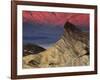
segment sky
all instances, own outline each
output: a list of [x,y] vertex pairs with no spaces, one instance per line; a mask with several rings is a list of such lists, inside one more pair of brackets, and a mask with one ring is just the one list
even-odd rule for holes
[[24,44],[30,43],[35,44],[36,44],[42,47],[47,48],[51,46],[60,39],[62,35],[64,30],[64,26],[65,22],[69,21],[70,22],[76,26],[77,27],[84,31],[89,31],[89,14],[72,13],[68,13],[52,12],[44,12],[28,11],[23,11],[23,40]]

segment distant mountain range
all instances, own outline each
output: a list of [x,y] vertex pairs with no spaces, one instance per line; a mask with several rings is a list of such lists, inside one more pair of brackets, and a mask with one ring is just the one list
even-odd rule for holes
[[45,48],[47,47],[45,46],[49,47],[48,46],[53,44],[59,40],[62,35],[64,30],[63,26],[59,26],[49,25],[43,24],[39,24],[28,22],[24,22],[23,25],[23,42],[24,44],[28,44],[28,43],[40,45]]
[[73,66],[84,66],[89,65],[89,34],[88,32],[84,32],[79,29],[73,24],[69,22],[66,22],[64,26],[64,32],[60,39],[61,40],[59,40],[51,47],[46,50],[35,55],[31,54],[31,55],[24,56],[23,59],[23,68],[28,68],[41,67],[39,68],[44,67],[58,67]]

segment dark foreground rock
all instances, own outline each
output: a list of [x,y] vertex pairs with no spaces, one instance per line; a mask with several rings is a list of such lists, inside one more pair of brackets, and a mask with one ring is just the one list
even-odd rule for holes
[[23,56],[26,56],[32,54],[36,54],[46,50],[46,49],[43,48],[37,45],[29,43],[30,44],[23,45]]

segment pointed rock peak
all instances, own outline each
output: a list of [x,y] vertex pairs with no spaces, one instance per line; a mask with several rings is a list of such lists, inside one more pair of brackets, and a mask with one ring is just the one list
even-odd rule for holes
[[70,31],[77,32],[81,30],[79,29],[73,24],[67,21],[64,26],[64,28],[66,31]]

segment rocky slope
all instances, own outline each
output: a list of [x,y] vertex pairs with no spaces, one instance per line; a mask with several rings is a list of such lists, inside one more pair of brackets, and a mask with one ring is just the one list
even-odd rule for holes
[[36,54],[46,50],[46,49],[43,48],[35,44],[28,43],[28,44],[23,45],[23,56],[26,56],[32,54]]
[[87,32],[83,32],[74,25],[68,22],[66,22],[64,28],[65,29],[63,35],[62,35],[60,40],[56,42],[53,46],[44,51],[39,53],[40,54],[34,54],[33,56],[33,54],[26,56],[23,57],[23,68],[27,68],[42,67],[58,67],[73,66],[84,66],[89,65],[89,37]]

